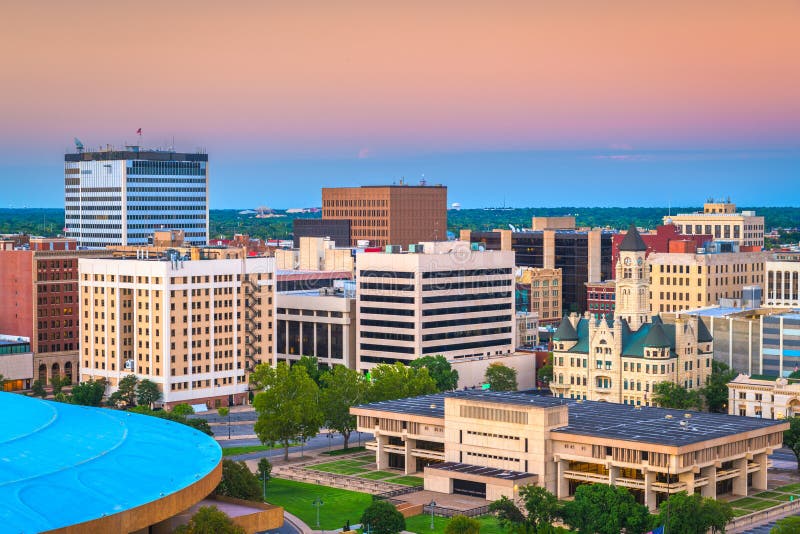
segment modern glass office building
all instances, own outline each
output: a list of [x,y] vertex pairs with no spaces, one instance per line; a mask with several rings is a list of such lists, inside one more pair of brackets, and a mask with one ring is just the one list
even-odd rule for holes
[[209,238],[208,215],[208,155],[203,153],[188,154],[171,151],[143,150],[136,146],[130,146],[123,150],[110,149],[93,152],[81,151],[65,154],[65,232],[67,237],[76,238],[80,247],[100,248],[112,245],[145,245],[155,230],[166,229],[184,230],[186,243],[205,246]]

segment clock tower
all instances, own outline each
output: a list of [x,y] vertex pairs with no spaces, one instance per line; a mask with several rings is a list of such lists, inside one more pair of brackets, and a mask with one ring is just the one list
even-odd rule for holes
[[616,294],[615,319],[624,319],[632,331],[637,331],[645,324],[651,322],[651,316],[649,292],[650,288],[649,271],[649,266],[646,261],[647,246],[635,226],[631,225],[625,237],[619,247],[619,257],[616,267]]

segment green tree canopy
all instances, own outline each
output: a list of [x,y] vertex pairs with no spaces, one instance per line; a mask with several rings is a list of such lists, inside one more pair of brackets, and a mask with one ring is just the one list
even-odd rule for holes
[[338,432],[343,436],[344,443],[343,448],[347,450],[351,433],[356,429],[356,417],[349,412],[350,407],[366,401],[369,387],[369,382],[357,371],[337,364],[333,369],[322,374],[321,379],[322,388],[321,393],[321,406],[324,417],[324,425]]
[[443,534],[480,534],[480,522],[475,519],[462,515],[455,515],[448,521]]
[[712,360],[712,371],[709,377],[708,383],[702,388],[701,393],[705,401],[706,408],[713,413],[727,413],[728,393],[729,395],[727,384],[737,377],[737,373],[726,364],[716,360]]
[[171,410],[173,414],[185,416],[195,414],[194,410],[190,404],[186,403],[181,403],[174,406]]
[[517,380],[517,370],[499,363],[491,363],[488,367],[485,373],[485,381],[489,383],[491,391],[515,391],[518,389]]
[[72,386],[71,399],[73,404],[88,406],[101,406],[107,382],[103,379],[95,380],[91,379]]
[[214,506],[202,506],[190,520],[188,524],[179,526],[174,532],[176,534],[245,534],[246,531],[241,527],[235,524],[229,516]]
[[117,390],[109,396],[109,404],[113,406],[118,406],[121,404],[131,407],[136,405],[136,387],[138,383],[138,377],[134,374],[130,374],[120,379]]
[[796,457],[798,462],[798,470],[800,470],[800,417],[792,417],[788,419],[790,426],[784,433],[783,440],[783,445],[792,450]]
[[317,357],[304,355],[298,360],[292,364],[292,366],[299,365],[305,368],[308,375],[314,382],[320,385],[320,379],[322,374]]
[[371,370],[372,385],[369,390],[369,401],[375,402],[416,396],[435,393],[438,391],[436,384],[429,374],[427,368],[423,367],[417,369],[406,366],[399,362],[392,365],[386,364],[380,364]]
[[537,375],[538,380],[546,384],[552,382],[553,376],[553,367],[551,363],[547,363],[538,370]]
[[42,380],[37,379],[33,381],[31,388],[33,394],[40,397],[45,398],[47,395],[47,393],[44,386],[41,381]]
[[398,511],[394,505],[384,500],[377,500],[364,510],[360,520],[362,525],[369,525],[369,532],[376,534],[397,534],[405,529],[405,520],[402,514]]
[[51,383],[52,389],[54,396],[55,396],[62,392],[63,387],[70,384],[70,380],[65,376],[58,375],[54,375],[51,379]]
[[292,440],[298,438],[308,438],[317,434],[323,421],[322,413],[319,407],[319,387],[308,375],[304,366],[296,365],[290,368],[285,362],[281,362],[274,368],[267,364],[259,364],[253,372],[254,382],[265,390],[255,395],[254,404],[258,417],[255,427],[255,433],[263,443],[282,443],[284,450],[284,458],[288,460],[289,445]]
[[153,382],[148,379],[141,379],[135,387],[137,404],[148,406],[152,406],[157,401],[161,398],[161,394],[156,383]]
[[684,491],[670,496],[668,500],[660,504],[656,524],[666,526],[667,532],[709,532],[725,532],[725,526],[733,517],[732,507],[728,503],[709,498],[705,498],[698,494],[688,494]]
[[790,516],[777,521],[774,527],[770,530],[770,534],[795,534],[800,533],[800,516]]
[[453,370],[451,365],[442,354],[433,356],[429,355],[413,360],[409,365],[416,369],[423,367],[427,368],[429,374],[436,384],[438,390],[442,392],[456,389],[458,385],[458,380],[459,376],[457,371]]
[[503,529],[522,534],[530,533],[549,532],[552,521],[560,515],[560,508],[557,498],[544,488],[532,484],[519,488],[519,495],[524,511],[517,506],[516,502],[504,496],[499,500],[492,502],[489,507],[490,511],[496,514],[498,521]]
[[702,399],[698,391],[694,390],[688,390],[682,386],[668,381],[664,381],[654,385],[652,398],[660,407],[669,408],[698,410],[702,405]]
[[222,478],[219,484],[215,490],[215,494],[230,497],[254,501],[260,501],[262,494],[261,481],[249,469],[244,462],[237,462],[230,460],[223,460],[222,469]]
[[[602,484],[580,485],[575,492],[574,500],[566,503],[563,510],[563,517],[566,523],[582,534],[618,534],[624,531],[629,534],[640,534],[648,531],[652,520],[646,506],[637,503],[634,497],[627,488]],[[695,531],[671,530],[671,532],[693,532]]]

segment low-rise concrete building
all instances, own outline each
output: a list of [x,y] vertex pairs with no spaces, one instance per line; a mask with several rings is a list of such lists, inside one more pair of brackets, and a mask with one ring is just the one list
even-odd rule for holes
[[779,378],[775,376],[755,375],[750,376],[741,374],[728,384],[729,392],[728,413],[741,416],[775,419],[784,419],[800,415],[800,380],[795,379]]
[[0,391],[13,391],[30,389],[33,378],[33,356],[30,339],[18,336],[0,335],[0,375],[3,379],[0,383]]
[[724,494],[742,495],[767,489],[768,455],[781,446],[788,422],[704,413],[536,396],[521,392],[461,391],[380,402],[350,408],[358,422],[358,430],[372,433],[376,438],[366,446],[376,452],[377,469],[396,468],[408,473],[423,472],[425,489],[445,493],[472,495],[494,500],[504,496],[514,499],[516,487],[533,483],[546,488],[562,500],[573,495],[579,485],[597,483],[612,484],[630,489],[637,499],[653,511],[668,495],[684,491],[714,498]]

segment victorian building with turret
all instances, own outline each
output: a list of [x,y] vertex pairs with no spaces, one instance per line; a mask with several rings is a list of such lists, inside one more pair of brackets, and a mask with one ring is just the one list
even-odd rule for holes
[[616,308],[613,315],[594,316],[588,313],[583,316],[575,314],[564,318],[553,336],[553,380],[550,387],[557,397],[650,406],[655,405],[653,398],[653,387],[660,382],[673,382],[691,390],[704,386],[711,371],[712,349],[713,339],[706,327],[694,317],[680,317],[672,324],[664,324],[659,317],[650,315],[650,266],[646,257],[647,246],[633,224],[619,248],[619,260],[616,266]]

